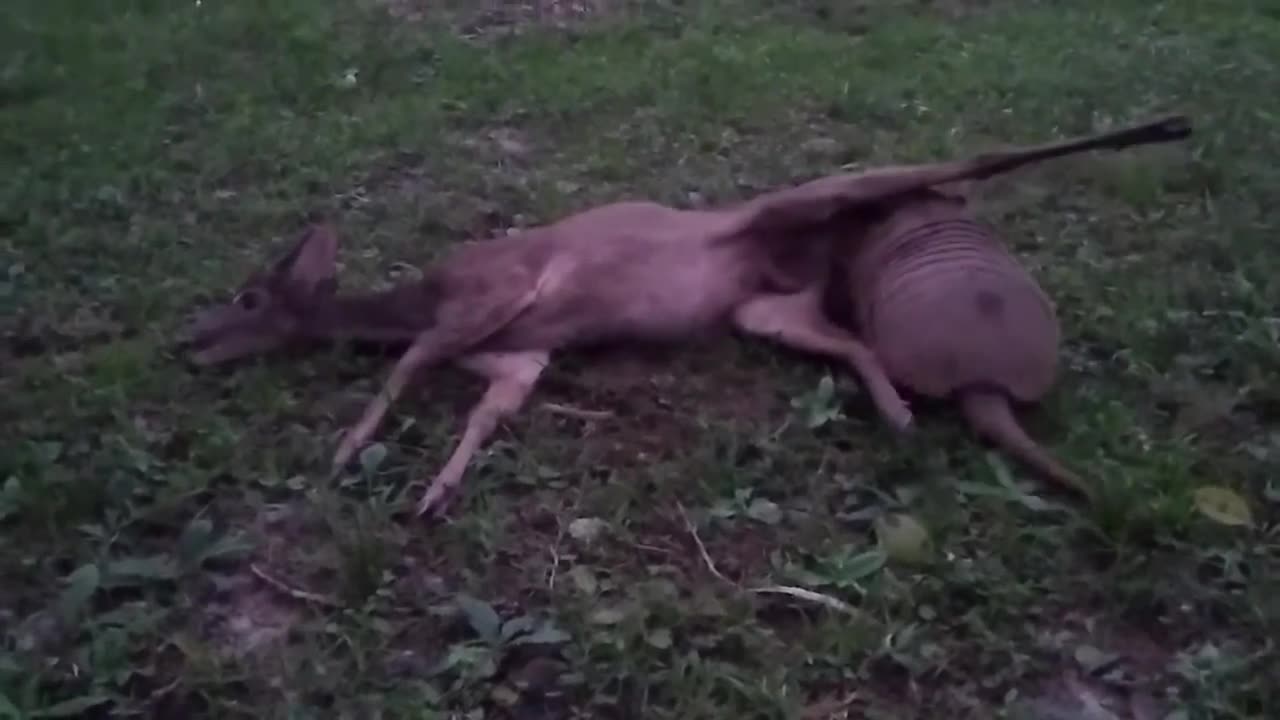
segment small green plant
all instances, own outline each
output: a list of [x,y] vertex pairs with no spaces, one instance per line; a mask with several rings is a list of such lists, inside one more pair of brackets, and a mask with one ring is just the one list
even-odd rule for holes
[[814,389],[795,398],[791,401],[791,406],[802,414],[806,427],[812,429],[820,428],[829,424],[842,421],[845,417],[836,394],[836,385],[830,374],[824,374]]
[[448,693],[457,693],[475,685],[492,680],[497,674],[505,658],[518,648],[561,645],[572,638],[549,620],[540,620],[528,615],[520,615],[504,621],[490,604],[466,594],[458,594],[453,601],[476,637],[452,645],[445,654],[427,674],[431,677],[452,678],[448,687]]

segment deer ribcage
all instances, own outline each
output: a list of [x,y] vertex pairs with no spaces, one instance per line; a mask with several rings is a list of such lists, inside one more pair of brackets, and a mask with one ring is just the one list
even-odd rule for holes
[[857,321],[869,344],[874,347],[892,379],[921,393],[940,397],[967,386],[982,385],[1001,387],[1018,399],[1031,400],[1043,394],[1053,382],[1059,330],[1051,303],[1026,270],[1003,247],[988,228],[957,210],[954,217],[933,217],[918,223],[889,223],[865,241],[850,268]]

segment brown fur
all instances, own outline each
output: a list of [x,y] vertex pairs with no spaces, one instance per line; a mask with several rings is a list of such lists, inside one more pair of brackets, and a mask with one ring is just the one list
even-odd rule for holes
[[[342,468],[376,429],[389,407],[419,368],[449,360],[490,380],[488,391],[471,412],[458,445],[419,503],[419,513],[442,508],[447,495],[460,484],[466,465],[502,419],[520,409],[554,350],[608,341],[671,342],[730,327],[799,349],[843,359],[860,375],[880,413],[893,427],[908,429],[912,417],[868,347],[824,318],[818,300],[831,260],[829,242],[808,241],[812,229],[839,212],[849,213],[934,184],[984,177],[1062,151],[1056,146],[1043,146],[984,155],[956,162],[897,167],[829,176],[713,210],[679,210],[648,202],[621,202],[594,208],[513,236],[464,245],[425,271],[423,280],[380,293],[336,297],[333,274],[338,238],[328,227],[314,227],[271,270],[253,275],[229,303],[208,310],[192,325],[195,362],[208,365],[270,350],[294,340],[337,337],[408,341],[410,345],[393,370],[381,395],[375,398],[335,452],[333,468]],[[1178,132],[1177,119],[1145,128],[1145,133]],[[774,263],[782,250],[789,256],[785,272]]]

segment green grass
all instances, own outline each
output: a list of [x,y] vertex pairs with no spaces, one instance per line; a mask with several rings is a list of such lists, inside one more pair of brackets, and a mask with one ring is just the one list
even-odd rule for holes
[[[1280,15],[1274,3],[822,2],[613,3],[562,28],[525,19],[496,25],[463,3],[272,1],[83,3],[13,0],[0,24],[0,544],[0,716],[777,718],[1058,717],[1094,692],[1108,700],[1147,695],[1174,718],[1264,718],[1280,707],[1275,637],[1280,637],[1280,327],[1274,199],[1280,192]],[[421,481],[439,465],[479,384],[444,368],[395,408],[364,471],[329,485],[323,478],[335,438],[381,381],[391,360],[335,350],[306,357],[272,357],[229,372],[192,372],[169,348],[185,316],[277,252],[307,218],[326,214],[342,228],[345,284],[385,282],[466,237],[624,197],[723,201],[840,166],[918,160],[1078,133],[1172,109],[1191,114],[1197,133],[1188,144],[1056,162],[987,184],[981,206],[1057,301],[1065,335],[1059,387],[1026,421],[1035,435],[1104,488],[1104,503],[1091,512],[1053,503],[1032,478],[973,441],[946,407],[922,409],[919,437],[897,442],[845,372],[740,338],[662,353],[565,354],[472,470],[447,525],[405,519]],[[927,527],[938,552],[926,566],[881,561],[874,522],[887,512],[908,512]],[[1204,484],[1234,488],[1252,507],[1252,527],[1221,526],[1195,511],[1193,492]],[[857,606],[857,616],[743,588],[774,584],[802,586]],[[540,410],[544,399],[615,413],[588,423]],[[816,392],[829,371],[838,395]]]

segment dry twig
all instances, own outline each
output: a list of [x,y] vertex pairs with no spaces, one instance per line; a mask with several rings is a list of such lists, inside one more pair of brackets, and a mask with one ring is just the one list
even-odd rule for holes
[[281,580],[270,575],[255,564],[250,564],[250,572],[272,588],[297,600],[316,604],[332,608],[340,608],[341,604],[336,600],[330,597],[293,587]]
[[592,421],[610,419],[616,415],[611,411],[603,410],[587,410],[552,402],[543,402],[542,407],[550,412],[557,414],[582,420]]
[[856,608],[834,597],[808,589],[794,586],[775,585],[750,588],[744,588],[721,573],[716,566],[683,505],[677,501],[677,506],[682,516],[685,525],[696,545],[705,565],[714,576],[738,589],[754,594],[781,594],[808,601],[854,616],[860,614]]

